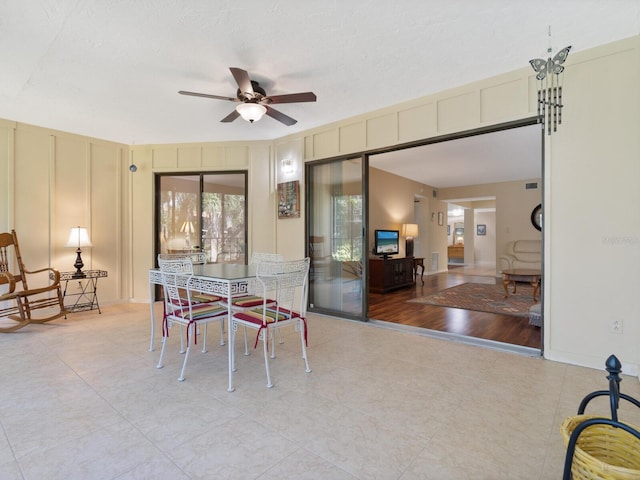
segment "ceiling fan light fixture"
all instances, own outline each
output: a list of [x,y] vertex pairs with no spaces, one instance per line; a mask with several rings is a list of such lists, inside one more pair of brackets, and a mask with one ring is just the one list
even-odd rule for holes
[[258,121],[263,117],[267,110],[265,106],[255,103],[241,103],[236,107],[236,111],[240,114],[243,119],[251,123]]

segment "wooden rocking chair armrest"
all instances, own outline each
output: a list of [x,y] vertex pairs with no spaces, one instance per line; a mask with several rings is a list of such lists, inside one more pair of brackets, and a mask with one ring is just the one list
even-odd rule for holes
[[24,272],[26,274],[33,274],[45,272],[50,272],[49,278],[54,281],[52,285],[58,285],[60,282],[60,275],[59,271],[53,268],[47,267],[49,268],[44,268],[33,271],[30,271],[25,269]]
[[5,300],[9,298],[13,298],[16,284],[15,277],[11,273],[7,272],[3,272],[0,276],[0,284],[8,284],[9,288],[8,292],[3,293],[5,294],[0,294],[0,299]]

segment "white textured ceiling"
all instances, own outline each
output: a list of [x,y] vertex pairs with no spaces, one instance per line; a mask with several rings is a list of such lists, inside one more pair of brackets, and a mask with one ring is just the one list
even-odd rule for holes
[[542,177],[542,134],[540,125],[526,126],[458,139],[374,155],[370,156],[370,166],[404,177],[411,179],[438,189],[471,185],[536,179]]
[[[11,1],[0,1],[0,118],[131,144],[273,139],[525,66],[530,58],[544,55],[549,42],[549,25],[554,50],[571,44],[574,52],[640,33],[640,0],[481,0],[396,0],[392,1],[338,0],[309,1],[293,0],[135,0],[33,0]],[[179,89],[233,97],[237,87],[229,71],[230,66],[246,69],[271,95],[312,91],[319,97],[316,103],[278,105],[279,109],[299,122],[290,128],[268,117],[252,125],[240,119],[226,125],[219,121],[236,106],[230,102],[177,95]]]

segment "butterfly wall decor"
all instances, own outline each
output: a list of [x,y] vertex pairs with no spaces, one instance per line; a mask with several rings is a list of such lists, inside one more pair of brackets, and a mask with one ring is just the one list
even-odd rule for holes
[[553,132],[557,131],[557,125],[562,123],[562,86],[559,79],[560,75],[565,69],[563,65],[568,56],[571,46],[568,46],[559,51],[556,55],[547,59],[537,58],[533,59],[529,62],[536,73],[536,78],[539,82],[538,99],[538,122],[542,124],[543,132],[547,124],[547,133],[551,134],[553,124]]
[[537,72],[536,79],[542,80],[549,74],[554,74],[559,75],[564,70],[564,66],[562,66],[568,56],[569,52],[572,47],[568,46],[559,51],[553,58],[550,57],[546,60],[539,58],[530,60],[530,63],[534,71]]

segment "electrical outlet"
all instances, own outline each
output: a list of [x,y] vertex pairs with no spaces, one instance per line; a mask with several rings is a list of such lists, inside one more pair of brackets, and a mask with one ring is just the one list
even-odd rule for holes
[[623,333],[623,323],[622,319],[616,319],[612,320],[609,326],[609,329],[610,333],[614,333],[619,334]]

